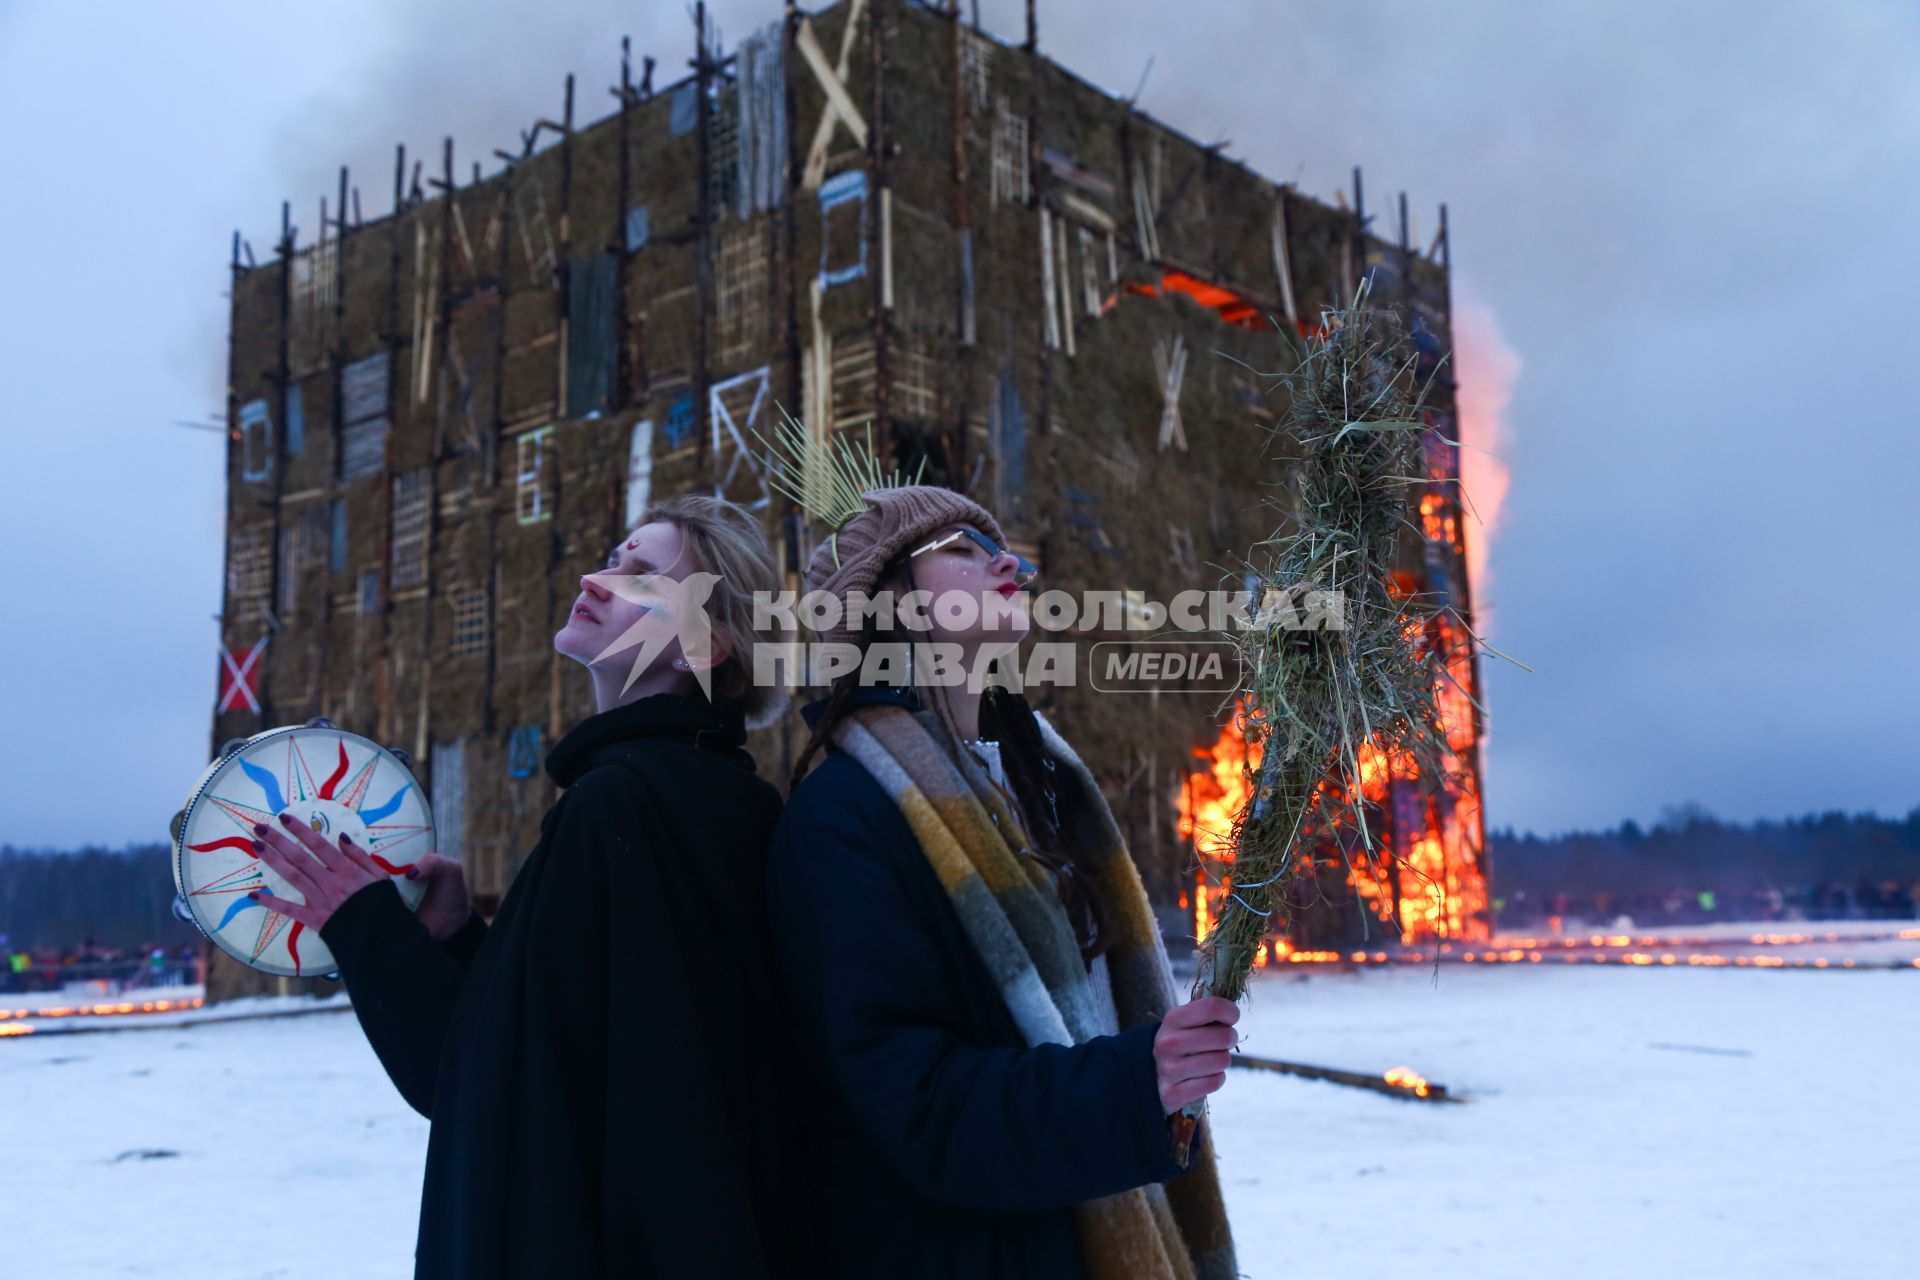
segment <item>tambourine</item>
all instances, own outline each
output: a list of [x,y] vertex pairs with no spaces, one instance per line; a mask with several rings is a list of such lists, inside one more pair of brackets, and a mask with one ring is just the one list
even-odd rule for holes
[[246,966],[274,975],[300,977],[326,976],[336,968],[334,958],[317,933],[247,897],[251,890],[304,902],[302,894],[252,851],[253,825],[289,811],[334,843],[345,833],[391,876],[409,908],[416,908],[426,892],[425,883],[404,878],[416,858],[434,848],[433,814],[403,752],[337,728],[322,717],[300,726],[282,726],[228,742],[191,788],[185,808],[173,817],[175,914],[195,926],[219,948]]

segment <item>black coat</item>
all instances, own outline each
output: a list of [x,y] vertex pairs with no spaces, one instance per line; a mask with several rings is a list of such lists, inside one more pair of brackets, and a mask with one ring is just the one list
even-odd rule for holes
[[[802,1031],[802,1060],[811,1078],[808,1195],[822,1256],[833,1276],[1071,1278],[1083,1274],[1071,1205],[1178,1175],[1151,1054],[1158,1020],[1075,1046],[1027,1046],[898,806],[858,761],[831,745],[822,763],[792,791],[774,836],[767,869],[776,949]],[[905,690],[869,686],[851,694],[851,705],[914,702]],[[824,710],[824,699],[802,711],[811,725]]]
[[767,954],[761,862],[781,804],[777,789],[755,775],[738,708],[663,693],[591,716],[562,738],[545,761],[552,781],[564,788],[489,927],[477,913],[444,945],[435,944],[387,881],[352,894],[323,928],[368,1039],[404,1098],[431,1122],[416,1253],[416,1278],[786,1276],[796,1254],[788,1214],[792,1109],[778,1052],[780,1011]]

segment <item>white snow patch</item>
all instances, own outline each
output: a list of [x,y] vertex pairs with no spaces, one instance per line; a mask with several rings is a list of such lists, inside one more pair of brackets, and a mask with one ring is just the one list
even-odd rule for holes
[[[1244,1273],[1257,1280],[1405,1274],[1440,1263],[1479,1280],[1760,1275],[1896,1275],[1913,1268],[1912,1192],[1920,1182],[1920,1103],[1910,1073],[1920,1054],[1920,974],[1447,964],[1435,985],[1432,966],[1260,974],[1244,1021],[1246,1053],[1376,1073],[1403,1064],[1471,1099],[1464,1105],[1422,1104],[1254,1069],[1235,1070],[1212,1106],[1220,1163]],[[409,1277],[427,1126],[393,1091],[350,1015],[333,1014],[0,1040],[0,1275],[25,1280],[142,1276],[182,1280]]]
[[1402,1064],[1470,1099],[1464,1106],[1420,1103],[1287,1075],[1237,1069],[1216,1099],[1217,1147],[1243,1270],[1255,1278],[1387,1275],[1446,1263],[1475,1278],[1896,1275],[1912,1271],[1912,1193],[1920,1181],[1920,1100],[1910,1071],[1920,1051],[1920,973],[1450,965],[1421,967],[1259,974],[1243,1024],[1245,1053],[1375,1073]]

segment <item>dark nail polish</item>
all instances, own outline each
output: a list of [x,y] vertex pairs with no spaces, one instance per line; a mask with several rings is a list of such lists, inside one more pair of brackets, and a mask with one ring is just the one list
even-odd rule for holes
[[350,835],[343,833],[340,838],[343,844],[350,844],[354,843]]
[[255,833],[263,833],[267,831],[267,828],[264,823],[255,822],[252,828]]
[[293,820],[292,815],[284,812],[278,815],[280,823],[291,826]]
[[265,846],[260,840],[255,840],[251,842],[252,849],[257,852],[263,850]]

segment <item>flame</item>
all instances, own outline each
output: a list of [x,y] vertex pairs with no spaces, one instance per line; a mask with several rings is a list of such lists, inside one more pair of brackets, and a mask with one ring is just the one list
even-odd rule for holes
[[1260,743],[1248,744],[1244,736],[1243,699],[1211,748],[1195,748],[1192,755],[1203,764],[1190,774],[1179,796],[1178,833],[1202,861],[1193,895],[1196,938],[1205,938],[1212,925],[1215,907],[1222,892],[1218,884],[1208,884],[1205,862],[1231,863],[1233,856],[1231,837],[1234,821],[1250,794],[1250,771],[1258,768],[1261,758]]
[[1500,455],[1507,445],[1506,415],[1523,362],[1507,341],[1490,307],[1471,298],[1471,288],[1464,288],[1465,300],[1457,300],[1451,319],[1454,354],[1459,439],[1469,447],[1461,449],[1461,480],[1474,530],[1465,543],[1475,629],[1483,636],[1491,635],[1493,616],[1487,593],[1490,582],[1487,548],[1499,530],[1499,519],[1510,482],[1510,472]]
[[1427,1097],[1430,1093],[1430,1086],[1427,1080],[1409,1067],[1398,1066],[1387,1071],[1382,1078],[1390,1085],[1408,1090],[1420,1097]]
[[48,1019],[79,1016],[164,1012],[199,1008],[204,1005],[204,997],[184,997],[176,999],[162,999],[139,1001],[118,1001],[72,1006],[54,1006],[39,1008],[0,1009],[0,1034],[18,1034],[3,1025],[6,1020],[21,1019]]
[[[1404,943],[1435,939],[1488,939],[1487,888],[1482,868],[1480,811],[1475,778],[1468,772],[1442,805],[1426,799],[1419,807],[1426,826],[1414,832],[1389,831],[1376,851],[1352,850],[1345,857],[1301,858],[1302,869],[1316,863],[1330,870],[1348,866],[1346,882],[1382,924],[1397,923]],[[1247,802],[1261,759],[1260,744],[1245,739],[1245,695],[1213,744],[1193,749],[1196,763],[1177,796],[1177,833],[1191,846],[1197,861],[1190,900],[1196,938],[1205,938],[1216,919],[1232,873],[1234,821]],[[1408,752],[1387,753],[1370,740],[1356,753],[1363,800],[1391,812],[1392,782],[1417,782],[1419,772]],[[1462,750],[1473,743],[1471,708],[1461,700],[1456,724],[1447,723],[1449,743]],[[1272,959],[1298,962],[1316,953],[1297,952],[1283,940],[1274,941]],[[1270,963],[1265,950],[1256,956],[1256,965]]]
[[[1163,272],[1159,283],[1127,283],[1123,292],[1142,296],[1181,293],[1216,311],[1222,323],[1263,331],[1268,326],[1258,306],[1234,290],[1179,270],[1169,269]],[[1106,298],[1102,308],[1103,313],[1117,304],[1119,293]]]
[[1440,681],[1435,690],[1439,726],[1451,750],[1463,756],[1470,752],[1476,740],[1474,708],[1468,692],[1473,686],[1472,645],[1457,630],[1457,623],[1445,614],[1434,620],[1436,640],[1445,656],[1447,678]]

